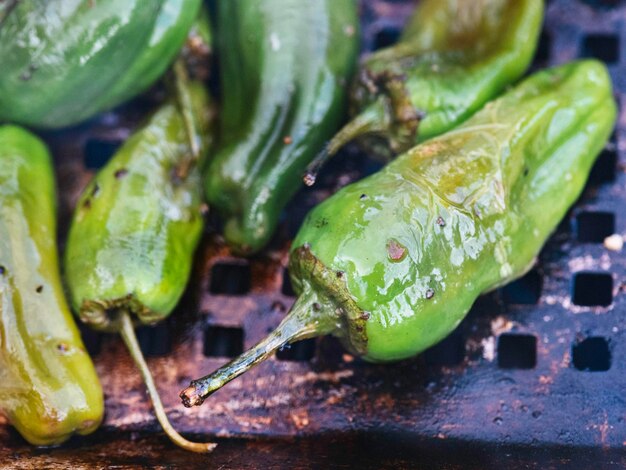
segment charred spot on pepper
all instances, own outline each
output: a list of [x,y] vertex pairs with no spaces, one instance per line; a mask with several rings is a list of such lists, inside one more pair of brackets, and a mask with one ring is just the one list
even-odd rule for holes
[[445,221],[440,215],[436,220],[436,224],[441,227],[443,227],[447,224],[445,224]]
[[96,182],[91,190],[90,197],[94,197],[99,193],[100,189],[99,185]]
[[370,316],[371,316],[370,312],[366,311],[363,311],[360,316],[360,319],[365,321],[369,320]]
[[38,68],[38,66],[34,64],[29,64],[29,65],[25,71],[19,77],[21,81],[27,81],[31,79],[34,73]]
[[36,292],[38,293],[42,293],[43,289],[43,285],[38,285],[36,288]]
[[345,273],[342,271],[337,271],[336,274],[337,278],[341,279],[341,277],[342,279]]
[[389,239],[386,246],[388,257],[391,261],[397,262],[402,261],[406,257],[407,253],[407,248],[395,239]]
[[119,168],[121,169],[116,170],[114,174],[114,176],[116,179],[120,179],[127,175],[128,174],[128,170],[124,168]]
[[359,199],[361,200],[365,200],[369,197],[365,194],[361,194]]
[[59,342],[56,347],[59,352],[61,353],[65,353],[69,351],[69,345],[63,342]]
[[317,219],[315,222],[315,227],[318,228],[322,228],[328,225],[328,219],[325,217],[324,217]]
[[434,297],[435,293],[434,289],[430,288],[426,290],[425,294],[425,298],[427,299],[431,299]]
[[322,308],[320,303],[318,302],[314,302],[312,305],[313,310],[316,311],[320,311],[321,309]]
[[5,267],[2,265],[0,265],[0,276],[1,276],[5,275],[7,271]]

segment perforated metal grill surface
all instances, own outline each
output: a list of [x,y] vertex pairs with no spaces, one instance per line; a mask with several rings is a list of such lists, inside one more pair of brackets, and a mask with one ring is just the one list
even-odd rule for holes
[[[305,341],[283,351],[215,394],[201,408],[183,409],[176,394],[189,380],[212,370],[250,346],[277,325],[294,299],[285,270],[288,244],[309,209],[341,187],[381,167],[351,146],[332,162],[314,188],[302,190],[288,208],[270,248],[250,261],[232,257],[218,238],[219,222],[211,215],[190,288],[182,305],[169,320],[155,327],[140,329],[140,340],[174,423],[180,430],[198,436],[221,436],[223,453],[213,461],[231,467],[266,465],[316,466],[329,464],[401,467],[423,464],[484,467],[506,465],[549,466],[563,464],[626,468],[626,251],[611,251],[602,244],[609,234],[626,235],[625,114],[621,112],[617,129],[596,164],[585,192],[542,252],[537,266],[522,279],[478,300],[468,317],[446,340],[416,358],[390,365],[370,365],[348,355],[330,338]],[[203,458],[181,454],[163,442],[139,377],[119,339],[85,331],[85,341],[94,355],[106,394],[107,416],[103,429],[91,438],[74,440],[67,448],[45,451],[32,451],[9,427],[0,427],[0,462],[13,465],[70,460],[75,463],[130,465],[207,463]],[[616,99],[621,108],[626,90],[626,2],[556,0],[550,2],[533,70],[582,57],[596,57],[607,62],[615,85]],[[54,151],[61,193],[61,240],[75,200],[95,169],[103,164],[153,102],[145,97],[76,129],[44,135]],[[362,0],[363,48],[368,51],[392,43],[414,6],[411,1]],[[253,438],[271,441],[240,441],[232,438]]]

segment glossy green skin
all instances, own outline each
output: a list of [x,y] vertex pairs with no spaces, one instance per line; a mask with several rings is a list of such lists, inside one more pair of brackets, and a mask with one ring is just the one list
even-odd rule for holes
[[125,101],[146,89],[162,75],[178,53],[198,12],[202,0],[110,0],[104,1],[82,0],[20,0],[0,25],[0,56],[2,60],[2,73],[0,77],[0,119],[42,128],[57,128],[78,123]]
[[37,445],[59,444],[75,433],[88,434],[97,428],[103,417],[103,394],[93,365],[85,349],[64,297],[60,276],[55,239],[56,221],[54,178],[50,156],[40,140],[23,129],[13,126],[2,126],[0,130],[0,264],[3,268],[0,278],[0,408],[27,441]]
[[[201,161],[193,165],[185,178],[175,176],[189,159],[191,152],[181,113],[174,102],[168,102],[159,109],[142,129],[132,135],[85,189],[78,203],[70,228],[65,257],[65,273],[72,306],[82,319],[95,328],[117,332],[118,325],[113,314],[117,308],[129,310],[139,323],[153,323],[168,315],[177,303],[185,288],[191,269],[193,254],[200,238],[203,224],[201,210],[202,198]],[[194,83],[190,89],[201,156],[207,153],[210,122],[208,96],[202,85]]]
[[398,130],[391,124],[380,133],[383,138],[367,142],[370,150],[388,157],[409,149],[416,143],[448,131],[464,121],[524,73],[533,57],[543,17],[543,0],[423,0],[410,20],[399,42],[395,45],[368,56],[361,66],[359,76],[366,81],[357,81],[352,91],[352,109],[356,115],[374,104],[392,115],[390,100],[383,83],[391,76],[400,80],[413,108],[426,116],[419,123],[418,132],[408,136],[397,134],[404,124],[398,123]]
[[247,254],[257,251],[265,245],[273,234],[282,209],[302,184],[301,177],[307,165],[337,129],[343,116],[347,95],[344,85],[351,75],[358,53],[358,24],[355,0],[320,0],[305,2],[298,0],[230,0],[219,3],[216,39],[220,57],[222,102],[221,117],[221,139],[217,153],[207,171],[205,187],[209,203],[220,211],[225,220],[224,236],[235,252]]
[[[533,263],[545,241],[580,194],[593,163],[614,127],[616,109],[606,68],[596,61],[583,61],[536,73],[499,99],[492,102],[457,129],[418,146],[394,160],[377,174],[342,189],[311,212],[293,244],[294,249],[307,245],[320,262],[335,273],[341,271],[347,292],[364,313],[367,347],[362,352],[369,361],[385,361],[405,358],[420,352],[444,338],[459,324],[479,295],[524,274]],[[316,286],[293,251],[290,269],[301,274],[293,279],[295,286],[322,305],[333,287]],[[333,333],[343,337],[349,348],[356,341],[338,326]],[[333,315],[332,306],[324,315]]]

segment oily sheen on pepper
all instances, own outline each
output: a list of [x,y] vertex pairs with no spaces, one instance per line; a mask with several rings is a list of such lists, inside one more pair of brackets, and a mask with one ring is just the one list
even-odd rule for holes
[[606,66],[596,61],[581,61],[538,72],[482,109],[461,126],[409,150],[374,175],[344,188],[312,210],[292,244],[289,267],[293,286],[299,296],[287,317],[266,339],[214,373],[193,382],[180,396],[187,407],[200,404],[207,396],[284,345],[308,337],[330,334],[337,336],[349,350],[371,361],[390,361],[411,357],[438,342],[457,327],[479,295],[523,275],[532,265],[541,248],[581,192],[597,155],[605,144],[615,123],[616,109]]

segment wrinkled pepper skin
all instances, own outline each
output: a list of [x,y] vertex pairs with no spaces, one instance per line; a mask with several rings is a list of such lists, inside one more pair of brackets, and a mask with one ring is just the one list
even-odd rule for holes
[[361,141],[369,153],[388,159],[411,148],[417,143],[448,131],[463,122],[490,100],[500,94],[505,87],[521,77],[532,60],[541,28],[544,7],[543,0],[423,0],[419,4],[397,44],[369,55],[362,62],[351,92],[351,110],[356,117],[329,145],[331,154],[352,138],[362,136]]
[[56,244],[56,216],[54,178],[51,159],[43,143],[35,136],[16,126],[1,126],[0,131],[0,409],[26,440],[35,445],[52,445],[61,443],[74,434],[89,434],[97,428],[103,417],[103,394],[92,362],[86,351],[65,299],[60,278]]
[[441,340],[458,325],[479,295],[523,275],[531,267],[545,241],[580,194],[595,159],[611,133],[617,115],[606,66],[594,61],[583,61],[540,72],[485,107],[458,128],[413,148],[372,176],[344,188],[311,211],[293,243],[290,258],[291,280],[300,297],[279,327],[256,347],[211,375],[194,382],[180,395],[188,406],[201,403],[206,396],[284,344],[300,339],[329,333],[340,337],[347,348],[371,361],[390,361],[411,357]]
[[301,176],[310,161],[337,129],[343,116],[347,98],[345,83],[350,79],[358,55],[358,19],[354,0],[231,0],[218,3],[216,46],[220,55],[222,105],[221,114],[221,142],[206,174],[206,193],[209,203],[221,213],[225,222],[224,235],[230,246],[239,254],[250,254],[262,248],[272,236],[282,210],[291,197],[302,186]]
[[0,23],[0,60],[2,67],[0,78],[0,121],[9,121],[41,128],[58,128],[78,123],[127,100],[145,90],[161,76],[173,60],[183,44],[199,10],[201,0],[112,0],[104,1],[82,0],[19,0]]
[[367,341],[365,358],[377,361],[402,359],[422,351],[442,339],[456,327],[479,295],[521,276],[531,267],[543,244],[582,191],[593,163],[609,136],[615,122],[616,110],[609,77],[604,66],[596,62],[580,62],[537,73],[501,98],[491,103],[459,128],[414,148],[371,177],[345,188],[313,210],[293,244],[292,271],[301,274],[293,279],[300,290],[307,290],[306,272],[298,254],[306,246],[319,262],[332,271],[345,271],[345,287],[360,310],[370,314],[364,324]]
[[173,99],[162,106],[142,129],[132,135],[85,189],[77,205],[69,232],[65,260],[65,272],[72,306],[84,321],[94,328],[117,332],[119,327],[113,315],[116,309],[129,310],[138,323],[149,324],[166,317],[176,305],[185,288],[191,269],[193,254],[201,236],[203,223],[201,211],[202,201],[201,167],[209,144],[210,111],[208,95],[201,84],[193,82],[189,88],[196,133],[195,139],[200,145],[200,161],[194,161],[181,110]]

